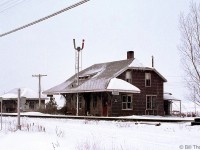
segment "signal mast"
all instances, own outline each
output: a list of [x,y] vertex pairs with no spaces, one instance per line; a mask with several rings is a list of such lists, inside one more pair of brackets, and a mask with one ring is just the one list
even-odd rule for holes
[[[79,65],[80,61],[80,52],[83,50],[84,46],[84,38],[82,41],[82,47],[76,47],[75,39],[73,39],[74,48],[76,52],[75,55],[76,59],[75,57],[75,72],[77,76],[76,78],[78,79],[76,79],[77,83],[76,86],[79,86],[79,78],[80,64]],[[77,91],[77,109],[76,113],[77,117],[79,113],[78,109],[79,111],[79,94]]]

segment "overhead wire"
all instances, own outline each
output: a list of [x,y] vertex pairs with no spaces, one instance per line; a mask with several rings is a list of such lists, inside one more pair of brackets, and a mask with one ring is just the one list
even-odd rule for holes
[[2,13],[9,9],[10,9],[26,1],[27,0],[12,0],[14,1],[5,2],[1,4],[0,5],[0,13]]
[[3,6],[8,4],[11,3],[18,1],[22,1],[20,0],[6,0],[8,1],[4,1],[2,2],[1,0],[0,6]]
[[8,1],[1,3],[0,4],[0,10],[2,10],[6,8],[16,4],[17,3],[24,1],[22,0],[8,0]]
[[14,0],[9,0],[5,1],[2,2],[1,0],[0,6],[3,6],[13,1]]
[[2,34],[0,34],[0,37],[2,37],[18,31],[24,29],[28,27],[36,24],[43,21],[53,17],[64,12],[79,6],[91,0],[84,0],[82,1],[81,1],[65,8],[52,14],[37,20],[22,26],[12,30],[4,33]]

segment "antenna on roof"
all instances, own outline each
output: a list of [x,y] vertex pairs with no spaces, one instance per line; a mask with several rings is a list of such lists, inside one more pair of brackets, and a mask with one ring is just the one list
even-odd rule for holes
[[152,68],[154,68],[154,56],[152,56]]
[[[80,61],[79,58],[80,60],[79,56],[80,54],[79,53],[83,50],[84,46],[84,38],[82,41],[82,47],[76,47],[76,43],[74,38],[73,41],[75,52],[75,70],[76,76],[77,80],[76,78],[77,82],[77,87],[79,84],[79,72],[80,68],[79,61]],[[79,110],[78,106],[79,100],[79,96],[77,92],[77,110],[76,114],[78,117],[78,108]],[[81,60],[82,62],[82,57]]]

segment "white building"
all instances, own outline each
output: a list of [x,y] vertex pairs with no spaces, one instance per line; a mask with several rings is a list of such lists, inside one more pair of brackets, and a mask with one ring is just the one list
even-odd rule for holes
[[[21,97],[20,107],[21,111],[35,111],[39,109],[39,93],[34,91],[34,90],[27,88],[20,88],[21,93],[20,95]],[[18,94],[18,90],[19,88],[16,88],[0,96],[3,100],[3,112],[17,112],[17,106]],[[45,100],[49,99],[47,98],[43,95],[42,94],[40,99],[41,101],[41,108],[45,108]]]

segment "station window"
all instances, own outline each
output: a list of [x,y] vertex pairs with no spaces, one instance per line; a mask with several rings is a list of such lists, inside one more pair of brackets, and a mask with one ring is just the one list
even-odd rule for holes
[[146,108],[151,110],[156,108],[156,96],[146,96]]
[[127,71],[125,77],[127,82],[132,83],[132,76],[131,71]]
[[151,73],[145,73],[145,86],[147,87],[151,87]]
[[122,110],[131,110],[132,108],[132,96],[130,95],[122,95]]
[[[82,101],[83,97],[81,96],[79,96],[78,104],[78,108],[81,109],[82,109],[82,107],[83,99]],[[75,103],[75,107],[77,107],[77,97],[76,95]]]
[[95,95],[93,95],[93,108],[95,109],[97,106],[97,96]]
[[82,96],[79,96],[78,106],[80,110],[81,108],[82,110]]

